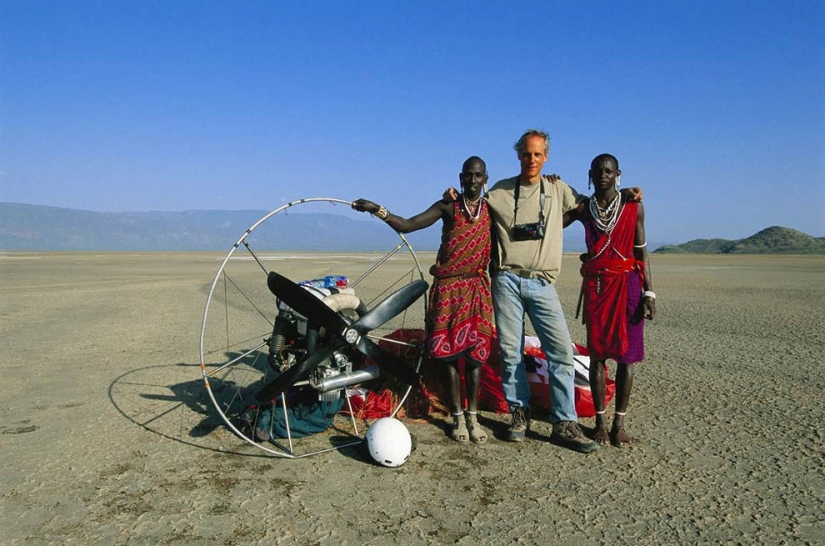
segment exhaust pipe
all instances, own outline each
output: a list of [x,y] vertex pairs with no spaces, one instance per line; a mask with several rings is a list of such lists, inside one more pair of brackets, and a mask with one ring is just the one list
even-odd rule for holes
[[378,366],[371,366],[366,368],[349,373],[320,379],[311,379],[310,382],[313,387],[320,392],[327,392],[341,389],[348,386],[378,378],[381,375]]

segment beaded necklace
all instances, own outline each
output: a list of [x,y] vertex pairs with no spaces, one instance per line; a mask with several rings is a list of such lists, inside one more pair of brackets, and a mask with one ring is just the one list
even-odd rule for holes
[[598,229],[607,235],[607,239],[601,249],[593,255],[589,257],[590,260],[595,259],[602,255],[611,246],[612,238],[612,231],[615,227],[623,209],[621,205],[621,196],[618,192],[607,207],[603,208],[599,206],[595,194],[591,196],[589,203],[590,212]]
[[[468,219],[470,223],[475,223],[479,218],[481,210],[481,196],[478,197],[475,202],[468,202],[465,195],[462,192],[462,200],[464,205],[464,209]],[[475,213],[471,213],[471,207],[476,207]]]
[[605,208],[600,207],[595,194],[591,196],[589,203],[589,208],[597,227],[604,233],[610,234],[615,227],[620,215],[621,205],[621,194],[617,192],[616,196],[612,200]]

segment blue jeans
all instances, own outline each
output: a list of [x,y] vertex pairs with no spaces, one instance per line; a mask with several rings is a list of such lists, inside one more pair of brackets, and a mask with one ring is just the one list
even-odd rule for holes
[[495,319],[502,363],[502,379],[504,395],[512,412],[515,407],[529,408],[530,390],[523,358],[524,346],[524,315],[528,316],[547,357],[551,405],[550,420],[554,423],[561,421],[576,421],[574,390],[574,380],[575,374],[571,339],[556,290],[554,285],[543,279],[530,279],[521,277],[509,272],[496,272],[492,278],[492,292],[495,314]]

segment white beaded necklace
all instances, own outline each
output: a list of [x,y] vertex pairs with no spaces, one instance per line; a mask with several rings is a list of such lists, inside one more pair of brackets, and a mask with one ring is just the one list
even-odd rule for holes
[[[464,194],[462,192],[462,199],[466,213],[471,224],[477,221],[480,215],[481,209],[481,196],[474,202],[470,202],[469,204]],[[477,206],[476,211],[473,215],[470,211],[471,211],[470,205]]]
[[607,207],[601,208],[598,204],[595,194],[591,196],[589,204],[590,211],[598,228],[603,232],[609,234],[614,229],[620,215],[621,206],[621,195],[618,191],[616,195]]

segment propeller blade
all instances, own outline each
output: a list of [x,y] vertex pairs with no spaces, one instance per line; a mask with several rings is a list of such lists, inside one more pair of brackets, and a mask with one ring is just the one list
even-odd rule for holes
[[387,351],[371,340],[364,336],[362,336],[356,345],[359,351],[401,381],[409,385],[416,383],[418,375],[410,365],[398,357]]
[[342,343],[337,345],[333,344],[329,346],[320,348],[305,358],[288,369],[262,388],[254,397],[261,403],[268,403],[297,382],[307,378],[313,369],[314,369],[326,359],[330,357],[334,351],[345,344]]
[[428,283],[423,280],[416,280],[395,292],[381,302],[350,326],[362,335],[384,324],[399,314],[412,304],[428,290]]
[[269,273],[267,283],[271,292],[288,306],[314,323],[326,328],[328,332],[339,334],[347,327],[346,322],[334,311],[304,288],[285,277],[273,271]]

